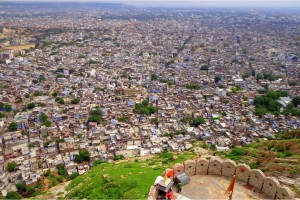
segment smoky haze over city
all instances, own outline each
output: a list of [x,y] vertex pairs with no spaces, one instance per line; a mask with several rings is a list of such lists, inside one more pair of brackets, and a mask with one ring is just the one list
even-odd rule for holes
[[147,199],[151,200],[226,199],[300,199],[300,31],[300,1],[228,1],[224,0],[208,1],[124,1],[22,1],[0,1],[0,199]]

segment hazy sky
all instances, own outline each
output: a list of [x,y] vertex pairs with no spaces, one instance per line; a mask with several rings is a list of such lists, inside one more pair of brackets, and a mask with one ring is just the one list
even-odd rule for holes
[[181,0],[183,1],[177,0],[123,0],[0,0],[0,2],[111,2],[124,3],[134,5],[139,5],[143,6],[144,5],[149,6],[153,5],[155,6],[159,5],[168,6],[224,6],[261,6],[265,7],[278,6],[284,6],[282,7],[291,6],[300,7],[300,0],[211,0],[213,1],[205,0]]

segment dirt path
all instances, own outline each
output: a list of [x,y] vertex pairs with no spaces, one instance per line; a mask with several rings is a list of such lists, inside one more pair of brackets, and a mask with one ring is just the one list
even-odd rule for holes
[[72,181],[69,181],[65,182],[49,189],[45,194],[37,196],[37,197],[34,198],[36,199],[57,199],[59,197],[65,197],[65,196],[67,193],[66,188],[69,184]]

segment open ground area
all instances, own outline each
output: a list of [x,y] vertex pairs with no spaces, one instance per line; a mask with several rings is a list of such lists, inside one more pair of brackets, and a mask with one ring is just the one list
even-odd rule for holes
[[[228,199],[228,195],[225,195],[225,192],[230,183],[231,178],[227,178],[219,176],[207,175],[195,175],[197,176],[192,176],[189,184],[183,186],[181,195],[182,195],[190,199]],[[266,199],[269,198],[251,186],[247,185],[243,182],[237,181],[234,188],[233,199],[250,199]],[[181,197],[180,199],[185,199]]]

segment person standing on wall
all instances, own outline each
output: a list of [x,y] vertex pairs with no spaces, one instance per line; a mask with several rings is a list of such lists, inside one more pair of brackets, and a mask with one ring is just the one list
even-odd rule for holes
[[182,183],[180,181],[177,185],[177,191],[180,195],[182,188]]

